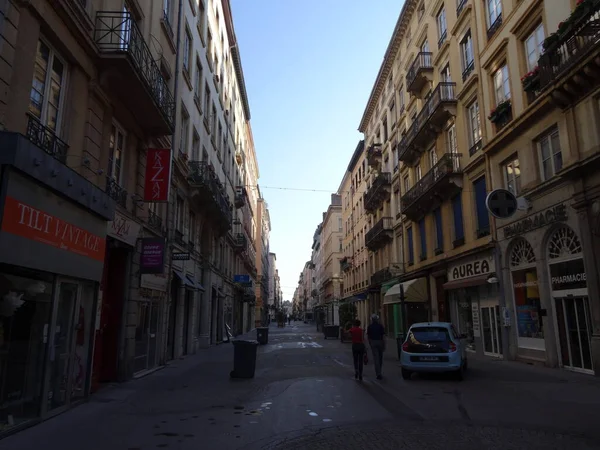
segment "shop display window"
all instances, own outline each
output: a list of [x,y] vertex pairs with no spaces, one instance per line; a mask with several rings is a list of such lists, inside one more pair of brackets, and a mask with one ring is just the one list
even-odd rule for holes
[[541,310],[541,305],[536,267],[512,271],[512,275],[514,298],[516,310],[516,318],[517,322],[518,336],[522,338],[531,338],[544,339],[544,334]]

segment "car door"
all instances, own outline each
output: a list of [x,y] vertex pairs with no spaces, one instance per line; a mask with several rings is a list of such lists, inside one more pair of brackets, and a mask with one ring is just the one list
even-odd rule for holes
[[453,324],[452,325],[451,323],[450,328],[451,335],[457,344],[458,348],[459,346],[460,353],[463,359],[466,357],[466,341],[464,337],[463,339],[459,333],[458,333]]

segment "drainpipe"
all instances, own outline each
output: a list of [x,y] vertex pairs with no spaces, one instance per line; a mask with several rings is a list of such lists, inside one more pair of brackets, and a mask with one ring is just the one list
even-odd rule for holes
[[[183,0],[179,0],[178,8],[178,21],[177,28],[176,51],[175,72],[174,85],[174,96],[175,106],[174,117],[176,121],[178,106],[178,89],[180,74],[180,61],[181,29],[181,25],[183,18]],[[171,183],[173,175],[175,145],[177,128],[175,125],[171,138],[171,156],[169,178],[169,198],[171,195]],[[172,248],[167,244],[169,261],[167,276],[168,281],[167,288],[167,299],[171,297],[173,258],[172,260]],[[166,205],[167,235],[167,243],[171,245],[173,230],[171,225],[174,221],[169,221],[172,202],[170,198]],[[163,333],[163,338],[166,344],[168,341],[168,336]],[[168,322],[165,330],[168,332]],[[164,352],[163,354],[163,360],[166,359]],[[166,310],[170,314],[170,307]],[[167,301],[167,307],[171,303]],[[166,353],[166,346],[164,350]]]

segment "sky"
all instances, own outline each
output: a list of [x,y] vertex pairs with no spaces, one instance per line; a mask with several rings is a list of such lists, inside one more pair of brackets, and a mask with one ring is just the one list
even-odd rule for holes
[[352,154],[362,135],[357,130],[402,6],[402,0],[303,0],[230,0],[249,101],[253,134],[260,175],[258,183],[269,208],[271,221],[270,250],[276,254],[284,300],[291,300],[302,269],[311,256],[312,237],[330,202],[331,194],[337,192]]

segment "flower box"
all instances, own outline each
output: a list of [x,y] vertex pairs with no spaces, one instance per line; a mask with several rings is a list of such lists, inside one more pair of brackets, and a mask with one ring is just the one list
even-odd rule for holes
[[506,100],[499,103],[496,108],[491,111],[488,118],[491,122],[496,124],[505,121],[509,117],[512,112],[512,106],[510,100]]
[[533,70],[524,75],[521,79],[522,86],[525,92],[531,92],[535,91],[539,89],[540,82],[539,75],[539,68],[536,66]]

